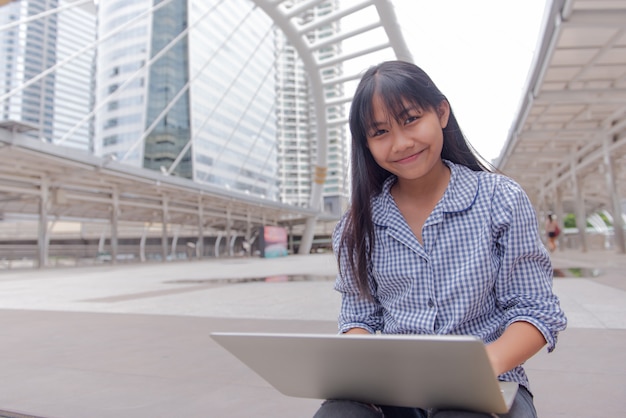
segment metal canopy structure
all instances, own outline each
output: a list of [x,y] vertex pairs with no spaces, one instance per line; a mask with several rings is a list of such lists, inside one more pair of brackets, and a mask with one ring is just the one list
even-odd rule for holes
[[313,210],[306,208],[298,208],[205,184],[199,184],[185,178],[165,176],[155,171],[131,167],[117,162],[99,158],[77,150],[65,149],[41,142],[0,128],[0,149],[3,159],[0,169],[0,191],[4,197],[0,202],[0,213],[41,214],[42,194],[48,193],[49,206],[46,210],[46,215],[51,218],[72,219],[97,219],[112,220],[114,209],[118,209],[116,219],[134,222],[162,222],[176,224],[188,224],[200,214],[204,220],[204,225],[216,229],[224,230],[228,227],[238,230],[245,230],[249,222],[261,225],[265,223],[286,225],[314,214]]
[[[0,214],[28,214],[37,216],[39,225],[38,240],[40,244],[39,257],[40,266],[46,265],[50,223],[60,220],[89,223],[96,221],[105,222],[108,237],[111,242],[111,254],[115,259],[118,236],[124,232],[122,225],[136,224],[135,237],[141,236],[143,228],[157,225],[162,230],[163,244],[163,260],[169,255],[168,242],[174,235],[173,229],[184,228],[196,237],[223,235],[227,239],[240,234],[251,235],[251,229],[263,225],[279,225],[287,227],[304,223],[306,218],[317,214],[312,209],[295,207],[203,184],[199,184],[187,179],[167,176],[155,171],[133,167],[93,156],[88,153],[40,142],[19,133],[20,125],[13,125],[12,129],[0,129],[0,153],[2,160],[0,167]],[[202,246],[202,240],[198,238],[198,245]]]
[[555,212],[561,221],[565,212],[575,213],[580,234],[580,249],[587,250],[585,235],[587,216],[601,209],[612,215],[617,249],[624,253],[623,217],[622,197],[626,195],[626,86],[626,0],[554,0],[546,11],[543,33],[519,112],[496,164],[499,169],[519,182],[540,212]]

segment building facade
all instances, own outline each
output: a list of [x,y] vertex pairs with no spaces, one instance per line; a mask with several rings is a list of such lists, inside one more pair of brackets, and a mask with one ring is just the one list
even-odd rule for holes
[[[318,144],[318,134],[315,129],[315,112],[306,72],[296,50],[282,33],[277,30],[276,39],[276,48],[277,130],[280,196],[282,202],[303,207],[309,206]],[[332,126],[328,133],[328,169],[323,194],[325,211],[337,214],[344,210],[347,200],[347,169],[346,130],[344,125]],[[305,24],[335,11],[339,5],[338,0],[327,0],[307,11],[300,18],[300,23]],[[308,34],[308,42],[312,43],[337,34],[339,30],[336,22],[319,28]],[[337,57],[341,52],[340,46],[335,45],[318,51],[318,60]],[[342,73],[342,64],[335,64],[326,68],[323,76],[329,78],[339,77]],[[328,110],[328,119],[344,119],[344,107],[338,106]],[[340,84],[325,90],[327,97],[343,97]]]
[[101,43],[98,51],[96,120],[95,125],[96,153],[116,160],[240,192],[278,200],[277,174],[274,71],[274,49],[272,21],[248,0],[215,1],[211,0],[188,0],[172,2],[134,0],[113,2],[101,2],[99,8],[99,36]]
[[[60,9],[70,2],[62,0],[24,0],[12,2],[0,7],[0,25],[9,28],[0,32],[0,96],[9,95],[0,105],[0,121],[12,121],[31,126],[28,135],[46,141],[87,150],[91,150],[89,114],[93,103],[92,88],[96,23],[95,6],[89,2],[80,6]],[[56,9],[60,11],[38,18],[32,19],[44,12]]]
[[[303,207],[309,206],[318,145],[314,111],[307,75],[296,51],[268,17],[250,0],[189,0],[170,2],[153,0],[109,1],[71,7],[69,0],[29,0],[10,2],[1,8],[0,25],[4,26],[42,13],[48,16],[16,24],[0,33],[0,83],[3,87],[2,94],[13,92],[0,109],[0,121],[16,121],[33,127],[29,134],[46,141],[91,151],[95,154],[125,163]],[[323,193],[325,211],[339,213],[347,200],[347,156],[344,126],[333,126],[328,132],[328,169]],[[326,0],[300,16],[303,25],[338,9],[338,0]],[[333,23],[307,34],[311,43],[336,34],[339,28]],[[336,57],[341,51],[339,46],[318,50],[319,59]],[[324,77],[341,76],[341,65],[331,65],[325,71]],[[344,119],[343,107],[328,109],[330,119]],[[334,87],[325,92],[329,97],[342,97],[341,87]],[[48,73],[33,84],[28,81],[43,73]],[[46,13],[56,8],[62,8],[58,13]]]

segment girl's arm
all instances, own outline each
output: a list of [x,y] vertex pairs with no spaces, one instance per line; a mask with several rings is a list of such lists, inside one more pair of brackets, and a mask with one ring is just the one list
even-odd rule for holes
[[519,321],[511,324],[497,340],[487,345],[486,349],[488,355],[496,376],[508,371],[521,364],[537,353],[546,343],[544,336],[535,326],[528,322]]
[[488,345],[488,352],[496,373],[501,373],[521,364],[546,345],[549,353],[555,348],[558,333],[566,328],[567,319],[553,290],[553,272],[550,257],[540,240],[537,225],[536,213],[526,194],[514,181],[501,176],[492,200],[492,215],[497,248],[501,255],[501,264],[495,285],[496,295],[496,302],[504,314],[503,324],[506,328],[500,337]]

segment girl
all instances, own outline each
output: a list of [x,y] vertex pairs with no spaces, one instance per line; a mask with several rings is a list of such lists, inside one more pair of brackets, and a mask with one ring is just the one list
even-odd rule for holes
[[[549,351],[554,349],[558,332],[566,328],[566,319],[552,290],[552,270],[549,257],[539,238],[535,214],[526,195],[514,181],[489,169],[466,142],[447,100],[423,70],[408,62],[392,61],[370,68],[363,76],[357,88],[350,111],[350,126],[352,137],[352,205],[334,230],[333,245],[340,269],[335,288],[343,295],[338,329],[342,333],[372,333],[467,334],[477,336],[485,342],[491,363],[500,380],[517,382],[520,386],[515,402],[506,417],[536,417],[527,377],[521,364],[546,345]],[[470,417],[493,416],[465,411],[438,411],[365,404],[343,400],[326,400],[314,417]]]

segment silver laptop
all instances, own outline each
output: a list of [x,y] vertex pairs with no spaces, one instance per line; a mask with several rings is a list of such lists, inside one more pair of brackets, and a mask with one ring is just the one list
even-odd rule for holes
[[461,409],[503,414],[509,410],[519,386],[515,383],[498,381],[493,373],[483,342],[476,338],[468,336],[296,334],[272,333],[234,333],[214,332],[211,337],[284,395],[295,397],[323,399],[347,399],[383,405],[429,408]]

